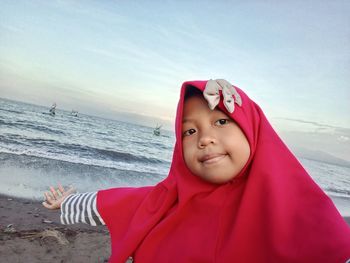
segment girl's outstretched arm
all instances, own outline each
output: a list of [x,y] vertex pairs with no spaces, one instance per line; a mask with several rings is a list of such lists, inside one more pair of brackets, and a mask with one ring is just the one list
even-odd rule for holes
[[96,200],[97,196],[97,192],[86,193],[82,193],[72,194],[76,192],[74,188],[72,187],[66,191],[60,184],[57,191],[54,187],[50,187],[50,192],[46,192],[44,193],[46,200],[42,203],[46,208],[51,209],[61,209],[61,214],[60,218],[62,224],[69,224],[82,223],[89,224],[93,226],[105,224],[99,213],[97,209]]
[[94,226],[99,225],[103,225],[105,224],[97,209],[97,192],[92,192],[88,193],[82,193],[70,195],[67,197],[61,205],[61,223],[64,224],[85,223]]

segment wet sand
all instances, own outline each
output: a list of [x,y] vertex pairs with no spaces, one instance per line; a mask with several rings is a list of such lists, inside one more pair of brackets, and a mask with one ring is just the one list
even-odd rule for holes
[[101,226],[95,227],[83,224],[77,224],[68,226],[60,224],[59,218],[60,210],[49,210],[43,207],[40,202],[33,201],[0,195],[0,254],[1,262],[71,262],[107,262],[110,254],[110,240],[108,231],[105,226]]

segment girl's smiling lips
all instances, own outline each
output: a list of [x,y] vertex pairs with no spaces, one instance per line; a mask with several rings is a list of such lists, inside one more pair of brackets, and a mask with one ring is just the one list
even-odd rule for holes
[[214,154],[208,154],[203,156],[199,158],[199,161],[203,163],[204,164],[210,164],[218,162],[224,158],[225,158],[227,154],[216,153]]

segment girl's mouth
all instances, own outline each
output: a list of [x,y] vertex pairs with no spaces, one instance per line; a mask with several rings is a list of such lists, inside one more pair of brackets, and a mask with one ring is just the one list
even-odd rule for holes
[[212,164],[216,163],[220,161],[226,157],[226,154],[207,154],[209,155],[205,155],[198,160],[204,164]]

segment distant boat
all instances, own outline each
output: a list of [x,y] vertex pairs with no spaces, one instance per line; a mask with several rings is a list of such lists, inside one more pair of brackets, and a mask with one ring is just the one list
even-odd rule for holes
[[160,136],[160,130],[162,126],[163,125],[157,125],[155,129],[153,130],[153,134],[156,136]]
[[56,105],[57,107],[56,103],[53,103],[53,104],[50,109],[49,111],[50,115],[55,116]]
[[72,110],[71,113],[72,116],[77,117],[78,117],[78,111],[74,110]]

